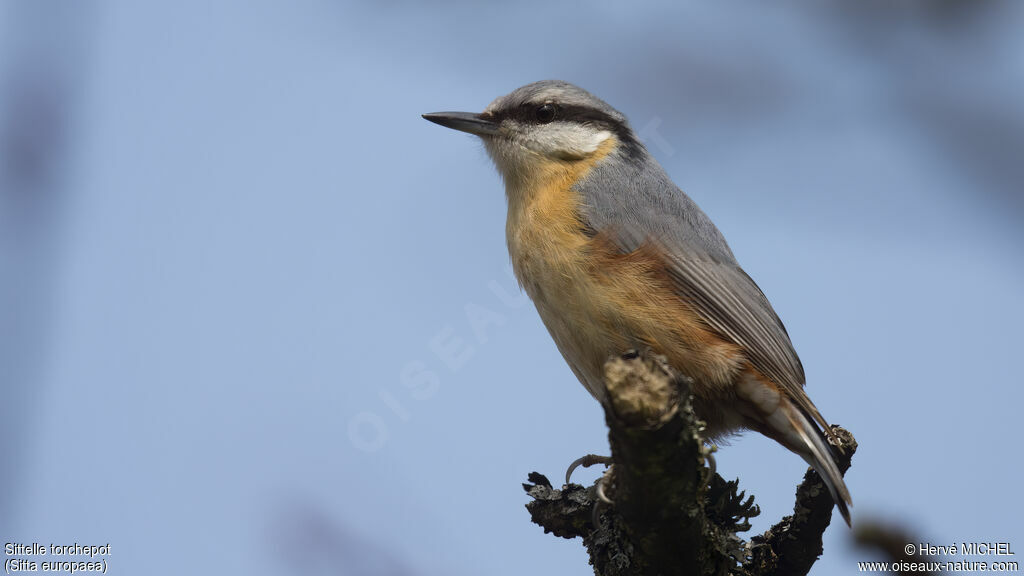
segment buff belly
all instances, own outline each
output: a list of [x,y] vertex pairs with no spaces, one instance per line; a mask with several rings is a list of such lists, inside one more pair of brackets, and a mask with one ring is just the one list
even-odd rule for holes
[[588,234],[579,219],[579,195],[571,186],[588,167],[575,166],[573,171],[563,166],[561,173],[552,169],[548,177],[517,190],[509,184],[509,212],[506,232],[512,264],[521,285],[530,296],[563,357],[586,388],[597,400],[604,400],[603,367],[608,358],[628,350],[648,347],[667,356],[673,367],[694,379],[695,404],[701,417],[708,421],[712,434],[724,433],[743,424],[732,420],[716,407],[735,399],[734,385],[746,363],[740,349],[709,330],[675,291],[653,244],[625,254],[616,248],[612,240],[600,232]]

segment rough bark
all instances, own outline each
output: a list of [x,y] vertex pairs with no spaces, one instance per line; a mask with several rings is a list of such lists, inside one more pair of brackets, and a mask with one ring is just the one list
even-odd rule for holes
[[[605,374],[608,401],[605,405],[613,465],[602,481],[605,493],[615,504],[598,504],[596,485],[587,488],[573,483],[556,490],[543,475],[533,472],[524,487],[533,500],[527,506],[534,522],[560,538],[582,538],[597,576],[642,575],[805,575],[822,552],[821,538],[831,519],[833,503],[821,478],[810,470],[798,487],[794,515],[785,517],[766,532],[746,542],[738,534],[750,529],[749,519],[761,511],[738,487],[738,481],[727,482],[707,467],[710,450],[698,435],[703,426],[692,411],[689,379],[675,372],[661,356],[631,352],[608,361]],[[844,444],[844,453],[838,454],[841,471],[846,471],[857,445],[850,433],[834,425]]]

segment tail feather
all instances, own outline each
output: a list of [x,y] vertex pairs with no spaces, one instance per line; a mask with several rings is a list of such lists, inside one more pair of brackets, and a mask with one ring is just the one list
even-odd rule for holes
[[798,409],[787,401],[780,408],[784,410],[787,418],[801,440],[800,445],[794,446],[786,442],[787,447],[802,456],[809,465],[817,471],[825,483],[844,520],[848,526],[852,526],[849,507],[852,506],[852,499],[842,475],[828,446],[825,442],[822,432]]

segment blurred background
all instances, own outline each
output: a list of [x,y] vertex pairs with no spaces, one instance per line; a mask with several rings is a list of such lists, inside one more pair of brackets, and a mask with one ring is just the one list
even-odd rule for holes
[[[1024,388],[1019,365],[1024,317],[1024,3],[960,1],[561,3],[254,1],[152,3],[36,0],[3,2],[0,17],[0,536],[4,542],[111,544],[111,574],[308,574],[312,575],[591,574],[582,544],[548,536],[529,521],[520,484],[533,469],[557,480],[574,457],[608,450],[602,412],[573,376],[510,274],[504,240],[505,203],[501,183],[478,141],[421,120],[424,111],[482,109],[494,98],[535,79],[560,78],[579,84],[623,111],[670,174],[712,217],[783,318],[806,368],[810,394],[827,418],[852,430],[861,444],[848,479],[856,519],[890,519],[934,543],[989,541],[1024,547],[1016,487],[1024,474],[1017,425]],[[718,471],[755,495],[763,510],[751,533],[759,533],[790,511],[805,464],[768,440],[748,434],[718,452]],[[867,554],[853,548],[845,526],[831,526],[816,574],[852,573]]]

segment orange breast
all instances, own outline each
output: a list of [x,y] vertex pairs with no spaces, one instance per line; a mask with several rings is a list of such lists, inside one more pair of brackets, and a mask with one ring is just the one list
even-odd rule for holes
[[613,150],[615,141],[608,141],[590,159],[573,163],[552,162],[519,184],[509,184],[508,244],[513,266],[520,283],[533,300],[542,319],[564,357],[584,385],[599,400],[603,395],[603,364],[609,356],[645,346],[667,356],[674,367],[696,380],[695,395],[709,399],[731,394],[731,386],[744,360],[739,349],[707,328],[675,291],[654,244],[623,255],[602,231],[592,237],[584,234],[579,217],[580,197],[572,187],[598,161]]

